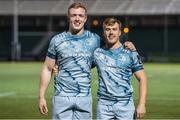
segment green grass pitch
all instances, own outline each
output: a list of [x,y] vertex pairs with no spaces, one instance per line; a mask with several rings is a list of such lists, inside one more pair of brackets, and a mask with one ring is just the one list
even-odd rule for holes
[[[38,97],[39,75],[41,70],[42,62],[35,62],[29,63],[31,62],[17,63],[9,63],[1,62],[0,65],[0,119],[12,119],[10,118],[17,119],[47,119],[51,118],[51,99],[53,92],[53,79],[48,89],[46,97],[48,102],[49,112],[48,116],[43,116],[39,114],[38,109],[38,102],[37,95]],[[151,64],[147,63],[143,66],[145,66],[146,73],[148,77],[148,88],[147,109],[147,113],[145,118],[150,119],[180,119],[180,64]],[[96,69],[93,69],[92,85],[93,105],[93,115],[95,116],[96,97],[96,93],[98,85],[97,77],[96,73]],[[138,98],[138,84],[137,80],[133,78],[134,94],[134,98],[136,105]]]

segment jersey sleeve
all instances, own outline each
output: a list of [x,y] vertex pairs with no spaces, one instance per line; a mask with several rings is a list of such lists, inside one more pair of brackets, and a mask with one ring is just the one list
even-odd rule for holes
[[95,33],[93,34],[94,40],[95,38],[97,42],[96,47],[97,48],[99,48],[101,45],[101,41],[102,41],[100,36]]
[[49,58],[56,59],[56,55],[55,44],[55,38],[52,38],[49,44],[48,51],[47,50],[47,55]]
[[100,36],[95,33],[93,33],[92,36],[93,38],[96,42],[97,43],[93,45],[95,45],[94,48],[95,48],[93,52],[91,62],[92,60],[92,64],[91,68],[94,68],[96,65],[95,61],[94,52],[99,48],[101,44],[101,40]]
[[96,52],[98,48],[94,51],[92,59],[92,67],[90,68],[94,68],[96,65]]
[[133,73],[140,70],[144,69],[143,66],[143,64],[139,55],[137,52],[132,52],[132,71]]

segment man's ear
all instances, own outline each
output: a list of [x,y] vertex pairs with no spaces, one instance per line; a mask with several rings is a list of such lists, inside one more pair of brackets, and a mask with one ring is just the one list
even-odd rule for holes
[[85,22],[87,22],[87,14],[85,17]]
[[121,29],[119,32],[119,38],[121,35]]

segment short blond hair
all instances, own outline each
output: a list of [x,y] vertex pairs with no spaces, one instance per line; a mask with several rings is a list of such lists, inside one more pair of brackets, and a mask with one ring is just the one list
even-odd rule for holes
[[71,4],[68,8],[68,14],[69,16],[69,12],[71,8],[75,8],[75,9],[79,8],[83,8],[85,11],[86,16],[87,14],[87,10],[86,6],[81,3],[75,3]]
[[120,31],[122,26],[122,25],[121,21],[113,17],[108,17],[110,18],[106,18],[103,22],[103,30],[105,30],[105,27],[108,26],[112,26],[116,23],[120,24],[119,25]]

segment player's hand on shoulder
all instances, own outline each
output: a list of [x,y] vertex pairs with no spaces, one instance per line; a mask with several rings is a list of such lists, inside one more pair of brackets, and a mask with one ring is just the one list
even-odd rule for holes
[[56,65],[54,66],[52,71],[55,76],[58,75],[59,70],[58,72],[58,66]]
[[124,44],[126,49],[133,51],[136,51],[136,49],[133,43],[129,41],[126,41]]

